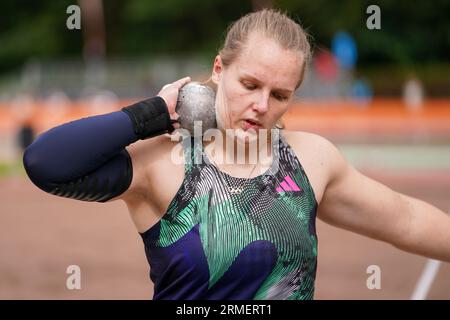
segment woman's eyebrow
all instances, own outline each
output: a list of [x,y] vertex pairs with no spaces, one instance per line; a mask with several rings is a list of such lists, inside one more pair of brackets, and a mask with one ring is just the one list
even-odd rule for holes
[[261,81],[255,77],[249,74],[245,73],[244,72],[241,76],[241,78],[245,78],[253,81],[258,83],[259,84],[263,82]]
[[[243,72],[241,76],[241,78],[243,78],[248,79],[257,83],[258,84],[262,84],[262,81],[261,81],[257,78],[251,75],[244,72]],[[285,94],[289,94],[288,95],[292,93],[294,91],[289,89],[283,88],[274,88],[274,92],[275,91]]]

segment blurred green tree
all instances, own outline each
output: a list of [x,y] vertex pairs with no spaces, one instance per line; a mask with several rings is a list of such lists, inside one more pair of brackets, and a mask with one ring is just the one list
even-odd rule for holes
[[[450,21],[447,16],[450,11],[450,0],[419,1],[395,0],[360,1],[352,0],[333,1],[329,0],[166,0],[104,0],[107,58],[129,56],[140,56],[197,54],[212,58],[219,48],[229,24],[242,15],[260,7],[273,6],[287,12],[304,26],[313,37],[315,46],[329,47],[333,36],[339,30],[345,30],[354,36],[358,47],[358,67],[363,69],[385,66],[408,69],[427,64],[449,65],[450,37]],[[31,58],[46,60],[72,58],[80,59],[82,55],[83,30],[68,30],[65,23],[67,18],[66,7],[72,4],[77,4],[76,0],[41,1],[19,0],[5,0],[0,2],[0,73],[13,70]],[[376,3],[381,9],[381,30],[370,30],[366,28],[366,7]]]

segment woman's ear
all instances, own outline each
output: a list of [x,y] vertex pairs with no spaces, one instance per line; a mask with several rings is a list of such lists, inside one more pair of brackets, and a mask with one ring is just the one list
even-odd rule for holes
[[217,86],[220,81],[221,74],[223,70],[222,60],[221,59],[220,55],[218,55],[215,57],[211,79]]

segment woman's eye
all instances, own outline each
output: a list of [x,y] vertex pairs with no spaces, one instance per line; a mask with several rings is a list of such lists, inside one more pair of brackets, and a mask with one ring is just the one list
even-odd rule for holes
[[253,90],[257,88],[257,86],[251,83],[246,82],[242,82],[242,84],[245,88],[249,90]]
[[274,98],[280,101],[283,101],[287,99],[287,97],[283,95],[276,93],[274,93],[272,94]]

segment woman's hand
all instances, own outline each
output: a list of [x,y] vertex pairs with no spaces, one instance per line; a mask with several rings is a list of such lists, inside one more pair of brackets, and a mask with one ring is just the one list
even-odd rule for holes
[[[177,102],[179,91],[182,87],[191,81],[190,77],[185,77],[174,82],[170,84],[165,85],[157,95],[161,97],[165,102],[168,108],[171,120],[177,121],[179,117],[175,110]],[[180,127],[179,123],[175,122],[173,125],[175,129]]]

